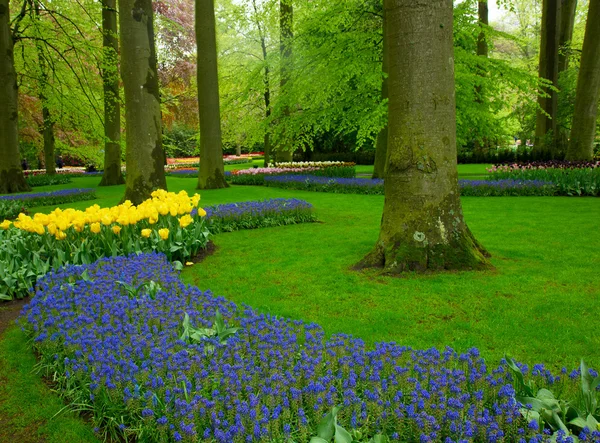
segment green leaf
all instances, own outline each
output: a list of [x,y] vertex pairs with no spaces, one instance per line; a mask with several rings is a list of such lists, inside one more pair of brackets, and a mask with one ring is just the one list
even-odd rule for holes
[[4,300],[11,301],[13,298],[10,296],[6,294],[2,293],[0,293],[0,300]]
[[339,410],[339,407],[334,407],[331,412],[327,413],[323,418],[318,425],[317,430],[317,436],[323,439],[328,442],[332,439],[336,431],[335,426],[336,417]]
[[309,443],[329,443],[329,441],[324,439],[320,437],[312,437]]
[[337,424],[337,420],[336,419],[335,427],[335,431],[334,442],[337,443],[352,443],[352,438],[349,432],[344,429],[344,428]]
[[183,269],[183,264],[179,261],[173,261],[172,263],[175,270],[180,271]]

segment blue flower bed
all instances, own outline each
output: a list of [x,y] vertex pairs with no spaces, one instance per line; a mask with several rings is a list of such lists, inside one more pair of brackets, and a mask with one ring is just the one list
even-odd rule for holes
[[[383,180],[379,179],[355,178],[340,178],[318,177],[310,175],[283,175],[279,176],[264,176],[265,185],[280,188],[323,192],[369,194],[384,194]],[[551,182],[536,180],[458,180],[461,196],[547,196],[556,194],[556,188]]]
[[[327,339],[321,326],[261,314],[246,306],[239,307],[225,299],[182,283],[173,267],[161,254],[145,254],[138,256],[107,258],[87,266],[69,266],[40,280],[34,299],[25,307],[21,323],[31,336],[41,359],[41,367],[54,376],[63,393],[79,408],[90,408],[96,426],[117,438],[133,437],[145,442],[197,441],[221,443],[252,442],[307,442],[316,434],[319,421],[335,406],[340,406],[338,424],[355,433],[355,441],[365,442],[380,432],[396,442],[550,442],[550,436],[541,431],[537,422],[523,419],[515,395],[511,375],[505,365],[489,370],[476,349],[460,355],[451,349],[414,350],[394,343],[379,343],[371,350],[360,340],[340,333]],[[189,326],[210,331],[219,311],[226,327],[240,328],[225,340],[205,335],[193,340],[183,334],[186,312]],[[568,377],[554,377],[539,364],[529,376],[537,386],[563,386]],[[600,432],[584,430],[579,436],[600,443]]]
[[96,197],[96,190],[93,188],[72,188],[55,191],[33,193],[13,194],[0,196],[0,200],[7,201],[18,201],[28,207],[52,205],[95,199]]
[[323,192],[342,193],[375,194],[383,195],[384,191],[383,184],[383,180],[379,179],[347,178],[327,177],[308,175],[281,175],[277,176],[265,176],[264,181],[266,186],[277,187],[287,189],[292,189]]
[[252,201],[224,204],[205,207],[207,224],[208,229],[213,233],[234,231],[236,230],[285,225],[316,221],[311,204],[303,200],[296,199],[275,198],[262,201]]
[[500,180],[459,180],[460,192],[461,196],[551,196],[556,194],[556,186],[551,182],[539,180],[524,180],[502,179]]

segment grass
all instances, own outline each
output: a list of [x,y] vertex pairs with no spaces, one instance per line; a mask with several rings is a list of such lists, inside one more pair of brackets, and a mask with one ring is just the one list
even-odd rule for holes
[[[600,198],[526,197],[462,198],[465,217],[473,233],[492,253],[495,270],[486,272],[465,272],[395,278],[383,277],[372,271],[356,272],[349,268],[362,258],[376,242],[384,200],[383,196],[328,194],[248,186],[233,186],[227,189],[201,192],[203,205],[279,197],[303,198],[313,204],[320,223],[220,234],[214,238],[217,248],[215,254],[183,271],[184,280],[240,304],[245,303],[271,314],[320,323],[328,333],[342,332],[354,334],[369,343],[385,340],[420,348],[452,346],[460,351],[476,345],[490,364],[496,364],[505,353],[530,364],[542,362],[555,369],[565,366],[575,368],[582,357],[593,367],[600,367],[597,314],[600,310],[600,290],[598,283],[600,236]],[[35,386],[40,380],[30,373],[34,363],[19,332],[12,329],[0,344],[0,359],[21,365],[18,372],[0,374],[6,381],[1,388],[0,415],[18,417],[22,409],[36,409],[36,399],[21,398],[22,379]],[[123,187],[98,188],[98,205],[116,204],[123,195]],[[169,190],[194,192],[196,182],[192,179],[168,177]],[[90,187],[98,183],[99,177],[82,177],[63,187]],[[461,174],[479,174],[486,165],[462,165]],[[60,400],[39,390],[56,409],[60,409]],[[91,202],[75,202],[70,207],[86,208]],[[22,420],[48,420],[26,414]],[[18,361],[16,349],[24,362]]]
[[53,443],[76,442],[99,443],[90,426],[72,412],[64,412],[56,415],[64,406],[62,400],[53,394],[51,390],[32,369],[36,363],[36,358],[31,350],[24,334],[18,328],[13,328],[6,332],[0,343],[0,441],[26,443],[40,442]]

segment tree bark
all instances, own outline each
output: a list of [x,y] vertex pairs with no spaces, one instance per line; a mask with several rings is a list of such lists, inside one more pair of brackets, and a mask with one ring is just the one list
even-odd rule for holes
[[571,138],[566,158],[568,160],[591,160],[593,156],[593,144],[595,139],[598,104],[600,97],[600,25],[600,0],[590,0],[584,40],[578,77],[573,122],[571,132]]
[[14,65],[13,40],[10,28],[9,0],[0,0],[0,193],[11,193],[27,191],[31,190],[24,176],[21,163],[18,140],[18,90]]
[[[51,175],[56,174],[55,149],[54,123],[48,103],[47,91],[48,87],[48,69],[41,41],[36,40],[36,48],[38,57],[39,71],[40,75],[39,80],[39,97],[42,107],[42,123],[40,127],[40,131],[43,137],[43,148],[45,163],[46,174]],[[35,19],[39,25],[40,17],[40,2],[35,0],[34,5]]]
[[[558,88],[558,54],[560,30],[561,0],[543,0],[540,54],[539,65],[539,78],[548,80],[554,88]],[[536,127],[534,147],[534,153],[539,158],[556,157],[557,139],[557,92],[545,86],[540,92],[547,96],[538,96],[539,108],[536,115]]]
[[102,0],[103,59],[103,67],[102,71],[104,98],[104,134],[105,140],[104,171],[99,186],[111,186],[125,183],[121,168],[121,144],[120,109],[118,63],[118,36],[116,0]]
[[153,23],[152,0],[119,0],[119,20],[121,51],[121,76],[123,81],[125,101],[126,129],[126,186],[124,198],[136,205],[149,198],[152,191],[159,188],[167,189],[164,171],[165,158],[162,143],[160,100]]
[[196,36],[197,48],[197,75],[200,133],[200,158],[199,173],[197,189],[215,189],[229,187],[225,180],[220,120],[220,111],[218,77],[214,4],[214,0],[196,0],[195,7]]
[[[376,149],[374,165],[373,179],[383,179],[385,176],[385,169],[387,157],[387,148],[388,126],[386,120],[386,125],[379,132],[376,143]],[[383,76],[381,94],[382,100],[388,100],[388,55],[389,51],[387,38],[385,39],[387,23],[385,8],[383,10],[383,18],[382,22],[383,28],[383,33],[382,68]]]
[[452,0],[431,0],[427,2],[410,0],[384,0],[388,22],[386,36],[389,46],[389,83],[388,160],[384,189],[385,201],[379,238],[373,250],[356,267],[382,267],[384,273],[397,274],[407,271],[425,272],[449,269],[477,269],[490,267],[486,252],[473,236],[464,221],[459,195],[456,158],[456,123],[453,45],[453,11]]
[[[489,10],[487,0],[478,2],[478,18],[480,30],[478,37],[476,54],[480,57],[488,58],[489,54],[488,44],[484,28],[489,25]],[[490,144],[488,138],[483,138],[483,140],[476,139],[474,145],[474,156],[476,160],[485,158]],[[481,84],[476,86],[475,90],[477,103],[482,104],[486,101],[484,90]],[[487,72],[483,66],[480,63],[477,68],[478,74],[482,78],[487,76]]]
[[561,0],[561,14],[559,38],[559,54],[558,69],[559,75],[568,68],[569,57],[571,52],[571,42],[573,34],[577,4],[577,0]]
[[[290,81],[291,72],[291,64],[293,51],[292,47],[293,35],[293,0],[280,0],[279,4],[280,8],[280,49],[281,65],[280,92],[284,97],[285,101],[286,85]],[[276,154],[277,162],[291,162],[293,159],[293,148],[285,149],[286,137],[284,135],[278,144]],[[287,103],[283,110],[283,119],[286,120],[290,114],[290,110]],[[285,129],[285,121],[283,124]]]

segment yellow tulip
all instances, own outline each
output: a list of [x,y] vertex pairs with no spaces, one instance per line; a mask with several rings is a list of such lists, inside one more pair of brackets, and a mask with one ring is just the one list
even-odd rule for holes
[[39,224],[38,223],[35,227],[35,231],[38,235],[42,235],[45,234],[45,230],[43,225]]
[[62,231],[61,230],[57,230],[55,234],[55,238],[58,240],[62,240],[66,238],[66,234]]
[[149,224],[155,224],[157,222],[157,218],[151,217],[148,220]]
[[149,238],[151,234],[151,229],[142,229],[141,232],[141,236],[145,238]]
[[116,225],[112,227],[112,232],[117,235],[119,234],[122,228],[121,227],[121,226]]
[[167,240],[169,236],[169,229],[165,228],[158,230],[159,236],[160,236],[162,240]]
[[198,215],[201,217],[205,217],[206,215],[206,211],[202,208],[198,208]]
[[97,234],[101,232],[101,227],[100,223],[96,222],[90,225],[90,231],[95,234]]
[[0,228],[4,229],[2,230],[7,230],[10,226],[12,223],[12,222],[8,220],[4,220],[0,225]]
[[113,220],[111,216],[107,214],[103,216],[102,216],[101,220],[102,224],[103,224],[107,226],[111,224],[112,224]]
[[51,223],[47,225],[48,232],[52,235],[55,235],[56,231],[57,233],[57,228],[55,224],[53,223]]
[[191,266],[195,263],[191,262],[186,262],[186,264],[185,262],[186,266]]
[[193,220],[190,215],[184,215],[179,219],[179,223],[181,228],[185,228],[193,222]]

